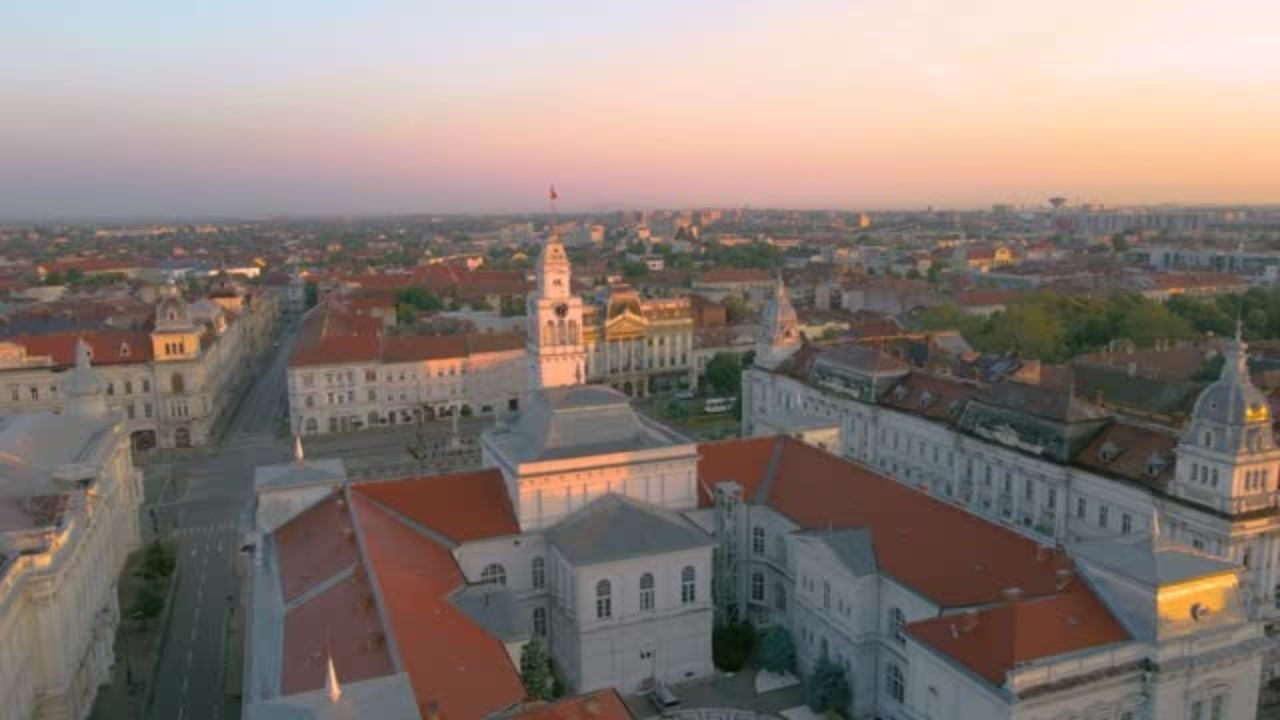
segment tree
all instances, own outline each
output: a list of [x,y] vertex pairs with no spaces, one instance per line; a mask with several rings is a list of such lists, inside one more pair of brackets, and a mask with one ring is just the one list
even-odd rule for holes
[[406,304],[424,312],[437,312],[444,308],[443,302],[436,296],[424,289],[419,287],[400,289],[396,294],[396,304]]
[[66,274],[66,281],[68,284],[75,285],[84,281],[85,277],[83,271],[78,268],[70,268]]
[[841,710],[850,703],[850,688],[843,667],[824,657],[817,662],[806,683],[806,703],[811,710],[819,713],[834,710]]
[[57,271],[52,271],[45,274],[43,283],[48,286],[59,286],[65,284],[65,279],[61,272]]
[[715,354],[707,363],[705,374],[707,381],[713,389],[716,395],[725,396],[736,395],[740,389],[742,368],[741,360],[737,354],[728,352],[721,352]]
[[713,630],[713,659],[715,666],[723,671],[736,672],[742,668],[750,656],[755,636],[752,626],[747,622],[718,624]]
[[549,659],[543,644],[538,637],[533,637],[523,646],[520,661],[520,669],[521,679],[528,697],[532,699],[549,700],[554,697],[553,688],[554,680]]
[[726,309],[727,322],[730,324],[737,324],[742,322],[748,318],[751,314],[750,310],[745,301],[741,298],[735,295],[728,295],[722,302]]
[[309,309],[315,306],[318,302],[318,287],[315,282],[306,282],[304,286],[304,297],[305,307]]
[[1114,253],[1118,254],[1122,254],[1126,252],[1130,249],[1130,244],[1128,236],[1123,233],[1116,233],[1111,239],[1112,248]]
[[646,275],[649,271],[648,266],[642,262],[632,261],[628,260],[623,263],[623,275],[628,278],[634,278]]
[[396,322],[400,325],[407,325],[411,324],[416,320],[417,312],[415,308],[411,305],[406,303],[401,303],[396,305]]
[[760,665],[766,671],[777,674],[790,673],[795,670],[795,648],[789,631],[782,624],[775,624],[766,632],[761,642],[759,654]]

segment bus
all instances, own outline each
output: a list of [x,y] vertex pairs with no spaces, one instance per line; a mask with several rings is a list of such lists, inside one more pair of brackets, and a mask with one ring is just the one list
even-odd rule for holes
[[704,406],[704,413],[711,414],[725,413],[732,410],[735,403],[735,397],[711,397],[706,399]]

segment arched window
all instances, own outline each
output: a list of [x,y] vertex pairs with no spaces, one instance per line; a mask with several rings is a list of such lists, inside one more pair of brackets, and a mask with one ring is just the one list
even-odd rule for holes
[[554,323],[552,320],[548,320],[543,335],[543,345],[555,345],[555,332]]
[[309,434],[318,432],[318,422],[316,418],[307,418],[305,422],[305,432]]
[[545,637],[547,634],[547,616],[546,609],[542,607],[538,607],[533,609],[532,618],[532,631],[536,636]]
[[681,573],[681,602],[684,604],[690,604],[696,602],[696,570],[691,566],[685,566]]
[[185,382],[181,373],[174,372],[171,377],[171,392],[176,393],[181,393],[185,392]]
[[763,574],[759,572],[752,572],[750,587],[751,600],[757,602],[764,602],[764,592],[765,584]]
[[1207,448],[1212,447],[1214,438],[1214,433],[1210,430],[1206,430],[1203,435],[1203,445]]
[[576,344],[579,340],[579,330],[577,321],[572,319],[568,321],[569,333],[569,341]]
[[639,602],[641,611],[650,611],[654,609],[655,603],[655,585],[654,576],[650,573],[644,573],[641,577],[639,583],[640,593]]
[[502,564],[496,563],[492,563],[484,567],[481,574],[481,583],[492,584],[502,586],[506,586],[506,573],[505,568]]
[[596,617],[599,619],[606,619],[612,617],[611,594],[611,583],[607,580],[601,580],[597,583],[596,590]]
[[774,545],[775,543],[775,554],[778,562],[785,566],[787,559],[787,550],[785,537],[780,534],[775,536]]
[[775,582],[775,608],[780,611],[785,611],[787,602],[786,597],[786,592],[784,584],[780,581]]
[[370,427],[376,426],[379,422],[379,414],[375,411],[370,411],[368,415],[368,423]]
[[899,642],[905,642],[905,627],[906,623],[904,614],[898,607],[891,607],[888,612],[887,626],[888,624],[888,633]]
[[823,608],[826,610],[830,610],[831,606],[831,589],[829,581],[823,581]]
[[531,563],[531,568],[532,586],[536,589],[544,588],[546,583],[545,562],[544,558],[540,557],[534,557]]
[[765,528],[761,526],[752,527],[752,550],[753,554],[764,555],[766,541]]
[[886,692],[891,698],[900,703],[904,701],[905,697],[905,681],[903,673],[900,667],[894,663],[888,663],[886,671]]

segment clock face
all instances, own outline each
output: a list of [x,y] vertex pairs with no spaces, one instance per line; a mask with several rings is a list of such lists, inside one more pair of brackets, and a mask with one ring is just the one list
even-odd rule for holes
[[555,315],[560,318],[564,318],[568,313],[568,306],[562,303],[555,306],[554,309]]

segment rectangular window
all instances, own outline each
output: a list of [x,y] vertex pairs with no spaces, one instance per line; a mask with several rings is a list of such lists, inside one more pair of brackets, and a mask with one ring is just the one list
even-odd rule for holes
[[1129,534],[1132,530],[1132,518],[1130,514],[1124,513],[1122,516],[1122,521],[1121,530],[1122,534]]
[[1076,513],[1077,518],[1082,520],[1085,519],[1087,511],[1087,503],[1085,498],[1078,498]]
[[1047,508],[1051,510],[1056,508],[1056,488],[1050,487],[1047,492],[1047,497],[1046,504]]
[[1107,528],[1108,522],[1109,508],[1105,505],[1099,507],[1098,516],[1098,523],[1100,528]]
[[1189,714],[1189,720],[1204,720],[1204,702],[1199,700],[1192,703]]
[[1226,716],[1226,696],[1221,694],[1213,697],[1211,701],[1211,709],[1210,720],[1224,720]]

